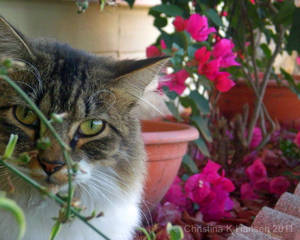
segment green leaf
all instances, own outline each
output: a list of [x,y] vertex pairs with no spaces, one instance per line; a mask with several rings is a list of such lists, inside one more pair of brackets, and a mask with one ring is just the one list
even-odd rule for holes
[[210,157],[210,155],[209,151],[205,142],[202,138],[203,137],[199,137],[198,139],[193,142],[197,145],[198,149],[202,152],[201,153],[208,157]]
[[167,101],[166,104],[168,108],[172,114],[178,121],[182,121],[182,119],[179,112],[177,108],[174,104],[173,102],[169,101]]
[[171,49],[172,48],[173,40],[171,35],[163,31],[161,31],[161,34],[162,38],[167,46],[167,48]]
[[11,157],[14,151],[18,138],[18,136],[13,134],[11,134],[10,137],[9,141],[7,145],[4,153],[3,158],[6,159]]
[[51,235],[50,233],[49,240],[54,240],[56,236],[57,236],[61,229],[62,225],[62,223],[58,221],[57,221],[53,227],[52,228]]
[[156,17],[154,21],[154,26],[156,26],[158,28],[162,28],[166,26],[168,22],[166,18],[162,17]]
[[0,208],[1,208],[12,213],[14,216],[19,226],[19,229],[18,240],[21,240],[24,236],[26,228],[25,216],[21,208],[12,200],[8,199],[5,197],[0,197]]
[[280,68],[281,73],[284,77],[287,82],[288,82],[290,90],[291,89],[296,95],[297,93],[297,95],[300,100],[300,88],[299,84],[296,84],[293,78],[289,73],[284,70],[285,69]]
[[193,174],[198,173],[199,171],[199,170],[193,159],[187,154],[185,155],[184,155],[182,163],[185,169],[189,172]]
[[293,1],[284,1],[284,3],[279,10],[279,12],[278,13],[274,19],[275,24],[282,24],[287,25],[291,24],[293,17],[294,12],[296,8]]
[[292,26],[290,32],[290,34],[288,38],[287,46],[287,50],[290,51],[294,50],[298,51],[299,54],[300,52],[300,46],[299,42],[300,36],[300,8],[297,8],[294,13]]
[[193,100],[197,107],[200,112],[200,113],[205,114],[209,114],[210,111],[209,102],[205,97],[198,92],[198,91],[195,90],[190,93],[190,96],[192,100]]
[[195,124],[200,131],[201,133],[208,142],[212,142],[212,139],[210,131],[208,127],[208,119],[205,119],[203,118],[199,115],[195,115],[191,117],[192,122]]
[[185,49],[186,49],[187,45],[187,42],[186,37],[184,33],[185,32],[175,32],[172,37],[173,43],[176,43],[180,48]]
[[272,53],[269,47],[266,43],[264,43],[260,45],[261,48],[264,53],[268,59],[271,58],[272,54]]
[[211,8],[207,9],[205,12],[204,10],[204,15],[206,15],[215,25],[219,26],[223,26],[223,24],[222,20],[216,11],[217,10],[215,10]]
[[184,234],[182,229],[181,227],[177,225],[173,225],[170,223],[168,223],[167,226],[167,231],[169,235],[170,239],[171,240],[182,240],[184,238]]
[[51,142],[49,138],[47,137],[43,137],[37,140],[37,148],[41,150],[45,150],[49,147],[51,146]]
[[175,100],[179,95],[174,91],[172,91],[168,88],[170,87],[164,86],[162,88],[164,92],[167,96],[169,98],[172,100]]
[[135,0],[125,0],[128,4],[130,7],[131,9],[133,7]]
[[184,11],[182,9],[175,5],[171,4],[160,4],[162,5],[158,5],[151,8],[152,11],[157,11],[157,12],[166,14],[166,15],[175,17],[178,16],[183,16]]

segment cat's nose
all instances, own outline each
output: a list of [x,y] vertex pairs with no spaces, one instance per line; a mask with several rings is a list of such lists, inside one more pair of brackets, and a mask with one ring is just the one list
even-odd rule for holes
[[48,161],[47,159],[43,158],[38,158],[39,162],[45,173],[49,176],[54,173],[60,170],[65,164],[64,162],[60,161]]

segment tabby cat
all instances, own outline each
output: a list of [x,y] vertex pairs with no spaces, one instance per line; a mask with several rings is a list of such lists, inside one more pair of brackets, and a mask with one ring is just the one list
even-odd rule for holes
[[[26,92],[48,118],[54,113],[65,115],[63,123],[53,123],[54,127],[61,137],[72,148],[71,157],[78,165],[78,170],[72,181],[76,187],[74,198],[84,209],[82,214],[89,216],[93,210],[104,215],[89,221],[112,240],[128,240],[133,238],[135,227],[139,225],[141,217],[140,208],[145,172],[145,154],[140,132],[140,125],[136,116],[138,99],[140,99],[146,86],[150,83],[166,60],[161,58],[148,59],[135,61],[131,60],[118,61],[90,54],[74,49],[67,45],[42,39],[38,40],[29,40],[7,22],[4,18],[0,17],[0,58],[8,57],[24,63],[24,67],[10,73],[10,77]],[[49,131],[41,123],[36,115],[17,93],[6,83],[0,79],[0,152],[3,153],[11,133],[17,134],[19,138],[15,152],[16,156],[24,152],[30,153],[31,161],[28,165],[12,163],[21,171],[34,179],[54,193],[67,191],[67,169],[60,146]],[[58,215],[59,207],[54,201],[46,197],[2,166],[0,166],[0,189],[9,192],[8,196],[16,201],[26,213],[27,229],[24,240],[47,240],[54,222],[52,218]],[[65,224],[56,240],[92,240],[103,239],[78,219]],[[18,227],[13,217],[7,212],[0,210],[0,240],[16,240]],[[37,142],[43,130],[43,135],[51,140],[51,146],[43,150],[37,150]]]

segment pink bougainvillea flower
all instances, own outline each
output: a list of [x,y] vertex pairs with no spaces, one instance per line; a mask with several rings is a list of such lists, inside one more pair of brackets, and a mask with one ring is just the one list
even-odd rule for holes
[[198,73],[202,75],[205,75],[209,80],[214,81],[214,80],[216,76],[219,72],[220,62],[218,59],[214,59],[204,64],[200,63],[199,64],[198,69]]
[[262,178],[258,180],[254,183],[253,182],[253,187],[255,191],[262,192],[269,192],[270,181],[267,177],[263,177],[265,178]]
[[235,84],[236,83],[229,78],[230,74],[226,72],[220,72],[218,73],[217,73],[214,79],[215,86],[218,91],[222,92],[226,92],[230,90]]
[[162,38],[160,41],[160,45],[162,49],[167,49],[167,47],[165,42]]
[[152,45],[146,48],[146,54],[147,58],[157,57],[162,55],[160,50],[159,49],[159,48],[153,45]]
[[194,55],[195,59],[201,64],[203,64],[207,62],[209,60],[211,53],[212,52],[208,51],[206,47],[202,47],[198,49],[197,49]]
[[199,41],[206,41],[210,33],[216,32],[215,28],[211,27],[208,27],[208,22],[206,17],[198,14],[192,14],[188,20],[187,21],[186,27],[185,29],[191,36],[194,40]]
[[248,0],[253,4],[255,4],[255,0]]
[[225,173],[224,170],[221,176],[218,172],[222,166],[210,160],[204,168],[201,173],[191,176],[186,182],[184,187],[187,197],[199,205],[199,211],[203,214],[204,220],[209,221],[214,220],[218,220],[229,215],[230,214],[226,211],[230,211],[233,207],[233,202],[230,198],[228,193],[233,192],[235,188],[231,180],[225,177]]
[[221,189],[216,188],[214,191],[214,197],[210,201],[206,201],[199,205],[200,209],[200,210],[203,214],[205,222],[206,221],[216,221],[221,219],[229,215],[226,211],[230,211],[233,207],[233,202],[229,197],[229,193]]
[[179,71],[178,72],[170,74],[166,76],[165,77],[166,81],[163,81],[160,83],[158,88],[160,89],[164,86],[168,86],[170,90],[174,91],[180,95],[182,94],[186,87],[185,84],[185,80],[189,77],[189,73],[184,69],[183,69]]
[[232,50],[234,47],[234,45],[232,41],[224,38],[217,42],[214,47],[212,53],[215,58],[220,59],[220,67],[224,67],[224,68],[232,66],[237,66],[241,65],[239,63],[235,61],[236,57],[232,51]]
[[175,30],[179,32],[184,31],[187,23],[187,20],[183,18],[180,16],[176,16],[173,22],[173,24],[175,28]]
[[228,12],[226,11],[222,11],[221,16],[226,16],[224,17],[228,16]]
[[300,64],[300,57],[297,57],[296,61],[299,66]]
[[168,222],[173,222],[180,219],[182,214],[179,208],[179,207],[174,204],[169,202],[165,202],[163,205],[159,204],[153,212],[153,217],[156,223],[157,222],[163,226],[167,225]]
[[181,208],[185,208],[187,205],[187,199],[184,193],[183,192],[183,188],[181,184],[181,179],[177,176],[166,194],[164,197],[164,201],[166,202],[170,202],[180,207]]
[[240,189],[241,195],[241,199],[246,200],[254,200],[259,198],[259,197],[254,191],[254,190],[253,186],[249,183],[245,183],[243,184],[242,184]]
[[211,184],[207,181],[205,179],[203,175],[201,174],[196,174],[188,178],[185,184],[184,188],[188,198],[192,200],[194,202],[201,204],[202,201],[208,197],[211,192]]
[[215,180],[213,184],[220,187],[223,190],[227,192],[233,192],[235,189],[235,187],[231,180],[225,177],[221,177],[223,176],[219,177],[216,181]]
[[299,131],[296,136],[294,140],[294,142],[299,148],[300,146],[300,131]]
[[261,129],[258,127],[254,127],[253,132],[252,139],[250,144],[250,148],[253,149],[254,149],[259,146],[259,145],[261,142],[263,138]]
[[290,185],[289,181],[283,176],[273,178],[270,182],[270,192],[277,195],[281,195],[282,193],[286,192],[288,188]]
[[262,159],[258,158],[246,169],[246,174],[247,174],[251,182],[254,183],[263,178],[266,178],[267,176],[267,171],[265,166],[261,160]]

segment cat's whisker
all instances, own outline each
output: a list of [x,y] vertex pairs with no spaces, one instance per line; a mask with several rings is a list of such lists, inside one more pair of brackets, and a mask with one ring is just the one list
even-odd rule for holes
[[94,170],[98,177],[100,174],[100,178],[102,176],[104,176],[110,179],[111,180],[116,182],[121,185],[125,187],[127,187],[127,185],[121,181],[121,180],[118,174],[113,170],[110,172],[113,173],[115,176],[110,175],[99,169],[95,169],[97,170]]
[[[118,193],[119,195],[120,191],[124,196],[128,196],[130,195],[117,184],[119,183],[115,183],[116,179],[112,178],[111,179],[109,175],[105,176],[104,176],[100,174],[99,176],[98,174],[96,178],[92,178],[92,180],[96,182],[101,185],[101,184],[104,185],[103,183],[105,183],[105,185],[113,191]],[[128,188],[128,186],[123,183],[123,185],[127,190]],[[110,178],[108,180],[104,177]]]
[[30,68],[30,72],[32,72],[34,74],[35,78],[35,80],[37,80],[39,88],[38,88],[41,92],[43,88],[42,86],[42,83],[41,76],[39,71],[34,65],[27,61],[23,59],[16,58],[12,59],[14,60],[25,63]]
[[[142,199],[142,201],[141,205],[145,207],[147,211],[147,213],[144,213],[142,206],[141,208],[141,212],[142,212],[145,219],[146,220],[146,224],[149,226],[153,225],[153,223],[154,225],[152,216],[151,211],[149,205],[145,199]],[[149,217],[150,219],[150,220],[148,219]]]
[[[114,206],[114,205],[112,201],[108,198],[104,192],[107,191],[105,188],[92,182],[90,182],[88,186],[89,186],[89,189],[90,187],[92,191],[91,192],[92,194],[99,193],[103,199],[104,198],[113,208]],[[96,197],[93,199],[97,199],[97,197]]]

